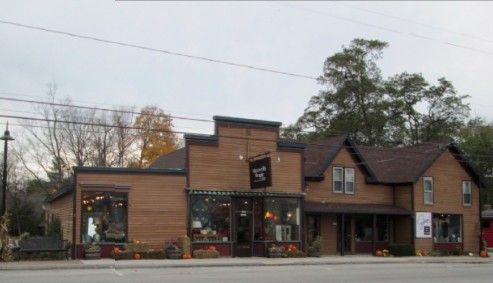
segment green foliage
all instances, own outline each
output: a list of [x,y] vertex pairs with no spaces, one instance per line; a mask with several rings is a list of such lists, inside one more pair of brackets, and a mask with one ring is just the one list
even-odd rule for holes
[[42,215],[36,212],[33,202],[26,197],[20,194],[11,195],[9,199],[10,205],[10,209],[9,211],[11,215],[9,225],[9,231],[10,235],[20,236],[21,233],[28,233],[33,236],[40,234],[39,227],[42,222]]
[[[288,126],[281,131],[284,137],[311,141],[335,135],[348,134],[359,144],[374,146],[392,146],[413,144],[435,140],[449,140],[456,137],[460,128],[469,114],[470,107],[462,101],[470,96],[458,95],[451,82],[439,77],[437,85],[432,85],[425,80],[421,74],[409,74],[405,72],[384,80],[376,61],[381,58],[384,50],[389,45],[385,42],[375,40],[355,39],[341,51],[327,58],[324,65],[324,72],[318,81],[327,88],[311,98],[305,111],[295,124]],[[422,113],[418,109],[425,109]]]
[[319,252],[321,249],[322,244],[323,240],[321,236],[317,236],[310,246],[309,247],[309,251]]
[[54,237],[62,237],[62,233],[61,222],[59,218],[57,217],[52,217],[52,219],[48,222],[47,229],[47,236]]
[[387,248],[390,254],[396,257],[407,256],[415,256],[415,249],[413,245],[401,244],[390,244]]

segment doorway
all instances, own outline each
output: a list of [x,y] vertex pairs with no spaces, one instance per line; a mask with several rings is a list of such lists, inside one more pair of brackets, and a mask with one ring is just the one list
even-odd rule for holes
[[253,226],[252,219],[252,213],[243,212],[235,213],[236,231],[236,235],[235,243],[236,241],[235,255],[238,257],[251,257],[253,252],[252,239],[252,230]]
[[341,253],[341,255],[343,255],[351,252],[352,234],[352,217],[348,215],[338,215],[337,218],[337,251]]

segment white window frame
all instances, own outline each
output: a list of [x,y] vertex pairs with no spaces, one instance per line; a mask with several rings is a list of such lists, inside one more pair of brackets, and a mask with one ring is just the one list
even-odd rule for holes
[[[471,206],[472,204],[472,186],[471,181],[463,181],[462,184],[463,205],[464,206]],[[466,195],[470,196],[468,197],[469,201],[467,203],[466,200]]]
[[[336,193],[343,193],[344,191],[344,171],[342,167],[333,167],[333,192]],[[339,173],[340,178],[338,179],[336,179],[336,171],[340,171],[340,175]],[[337,188],[336,184],[339,184],[339,188],[341,189],[335,189]]]
[[[428,205],[434,204],[434,190],[433,177],[424,177],[423,184],[423,200],[424,204],[430,204]],[[427,189],[427,183],[431,184],[429,189]],[[428,199],[427,197],[428,195]]]
[[355,172],[354,168],[344,168],[344,192],[347,194],[354,194],[355,192]]

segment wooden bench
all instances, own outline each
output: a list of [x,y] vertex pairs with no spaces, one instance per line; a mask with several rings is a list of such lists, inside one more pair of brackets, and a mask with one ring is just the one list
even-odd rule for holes
[[14,253],[18,260],[20,259],[20,254],[23,253],[46,252],[65,252],[65,259],[68,259],[68,249],[69,251],[68,241],[64,240],[60,238],[46,237],[38,237],[36,238],[32,238],[20,240],[18,242],[18,247],[14,248]]

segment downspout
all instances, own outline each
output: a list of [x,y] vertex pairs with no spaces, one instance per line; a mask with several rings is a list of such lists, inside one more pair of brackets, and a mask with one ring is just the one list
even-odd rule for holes
[[415,248],[416,243],[415,232],[415,224],[416,226],[415,220],[416,222],[415,215],[415,186],[413,182],[411,189],[411,234],[412,244]]
[[343,256],[345,255],[345,239],[346,235],[345,230],[345,214],[342,214],[341,217],[341,250],[340,255]]

